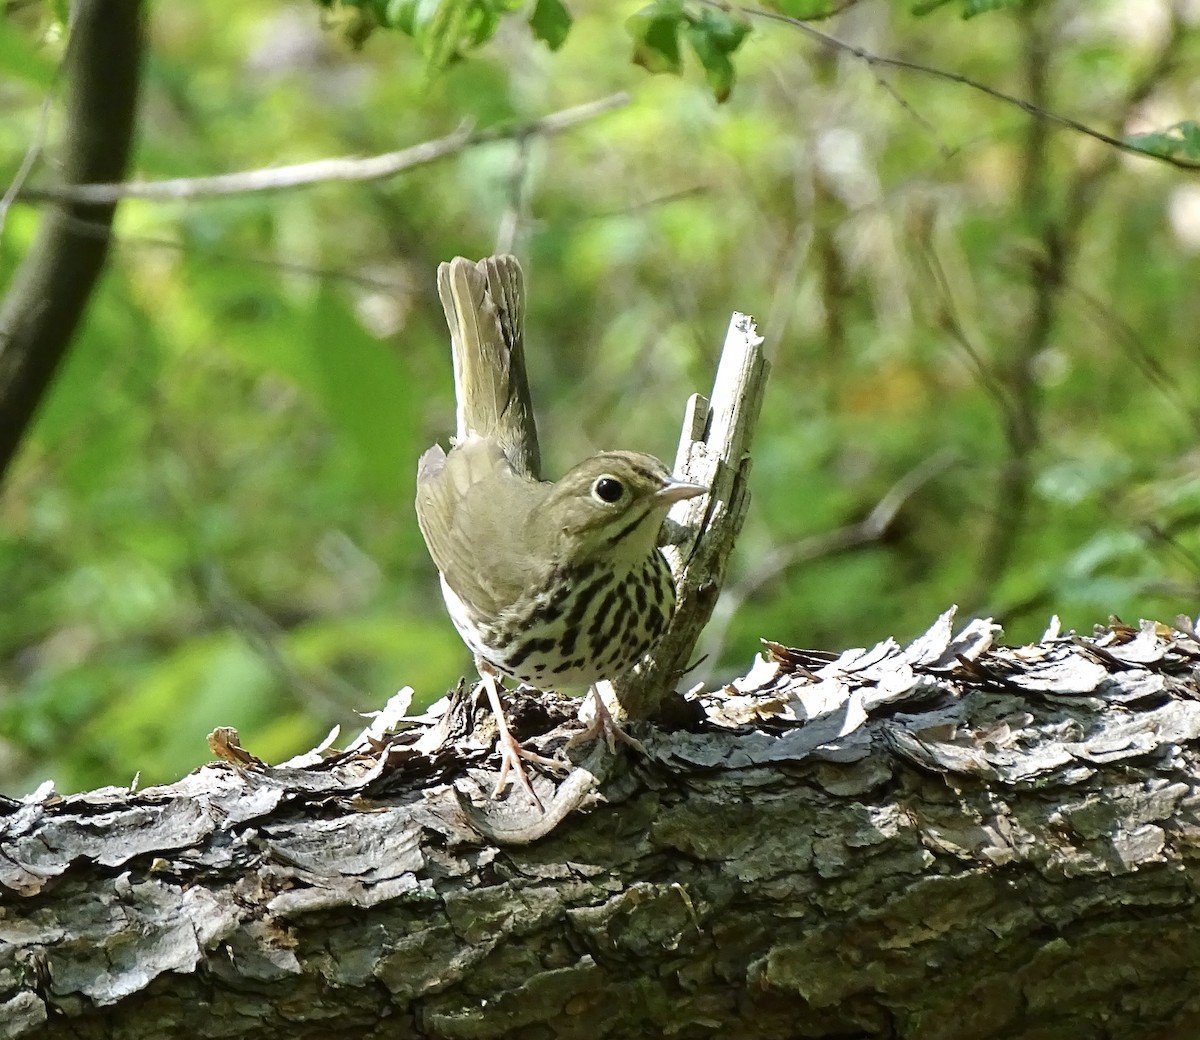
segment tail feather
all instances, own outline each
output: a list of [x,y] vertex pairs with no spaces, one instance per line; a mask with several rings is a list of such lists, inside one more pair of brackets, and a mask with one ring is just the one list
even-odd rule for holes
[[540,456],[523,355],[524,296],[522,271],[516,257],[504,255],[485,258],[476,264],[460,256],[438,267],[438,289],[451,335],[457,403],[457,441],[476,435],[498,441],[514,470],[535,480],[540,476]]

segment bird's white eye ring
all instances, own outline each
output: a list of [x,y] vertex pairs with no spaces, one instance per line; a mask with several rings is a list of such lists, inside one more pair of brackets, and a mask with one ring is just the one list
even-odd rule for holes
[[591,489],[593,497],[606,504],[613,504],[619,501],[625,494],[625,485],[618,479],[610,475],[603,475],[594,482]]

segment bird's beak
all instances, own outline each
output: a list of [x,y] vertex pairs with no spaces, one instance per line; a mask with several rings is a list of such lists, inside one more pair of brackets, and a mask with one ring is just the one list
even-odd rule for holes
[[707,494],[709,489],[702,485],[676,481],[672,481],[656,493],[655,498],[658,502],[670,504]]

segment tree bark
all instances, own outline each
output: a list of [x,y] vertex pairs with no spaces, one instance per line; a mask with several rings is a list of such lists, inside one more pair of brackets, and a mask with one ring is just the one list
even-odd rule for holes
[[[106,260],[116,204],[59,203],[49,206],[30,251],[17,271],[0,308],[0,479],[5,473],[70,344]],[[68,86],[61,167],[66,184],[122,180],[130,153],[140,78],[142,32],[140,0],[82,0],[74,6],[66,63]]]
[[[49,792],[0,805],[0,1037],[626,1037],[1187,1038],[1200,1020],[1197,779],[1200,772],[1199,642],[1191,625],[1111,628],[1088,638],[1050,634],[1036,647],[992,647],[994,627],[978,621],[953,636],[949,611],[917,642],[824,656],[771,645],[744,680],[694,699],[704,718],[693,730],[669,732],[639,724],[648,757],[611,759],[601,745],[553,792],[552,780],[539,778],[548,816],[572,810],[549,831],[518,789],[492,802],[495,759],[474,697],[462,689],[425,717],[400,720],[402,697],[344,752],[317,752],[277,767],[262,766],[225,734],[216,745],[227,758],[169,785],[136,792],[112,788],[61,798]],[[571,732],[574,705],[549,695],[514,696],[511,718],[547,754]]]

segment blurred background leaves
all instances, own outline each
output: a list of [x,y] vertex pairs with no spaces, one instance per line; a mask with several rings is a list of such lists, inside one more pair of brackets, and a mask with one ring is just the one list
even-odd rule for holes
[[[685,395],[708,387],[731,310],[755,314],[775,365],[755,452],[752,511],[730,571],[734,596],[697,675],[715,683],[746,670],[761,637],[827,650],[916,635],[949,603],[1002,619],[1010,641],[1036,639],[1053,612],[1069,627],[1195,612],[1200,568],[1200,184],[1196,173],[1121,152],[955,83],[864,63],[785,24],[693,3],[345,4],[204,2],[153,5],[136,168],[139,179],[211,175],[333,156],[378,154],[446,135],[467,120],[480,127],[520,123],[624,89],[631,104],[561,135],[495,141],[388,180],[183,202],[123,202],[116,250],[78,338],[0,494],[0,789],[19,793],[52,776],[61,789],[171,779],[209,757],[203,737],[216,725],[237,725],[245,745],[268,761],[299,752],[408,684],[428,704],[471,666],[445,614],[411,507],[416,457],[454,425],[449,355],[433,278],[439,260],[512,248],[528,268],[530,369],[548,473],[600,448],[630,447],[672,457]],[[905,6],[878,1],[846,4],[819,28],[867,50],[964,75],[1141,147],[1191,159],[1200,97],[1198,9],[1151,0]],[[59,4],[11,3],[0,25],[0,155],[10,181],[35,134],[65,36]],[[30,244],[40,210],[14,205],[0,239],[0,289]],[[653,46],[673,9],[688,47],[674,76],[650,76]],[[900,487],[891,521],[863,539],[840,538]],[[54,120],[34,183],[53,182]],[[817,16],[833,5],[777,4],[773,11]]]

